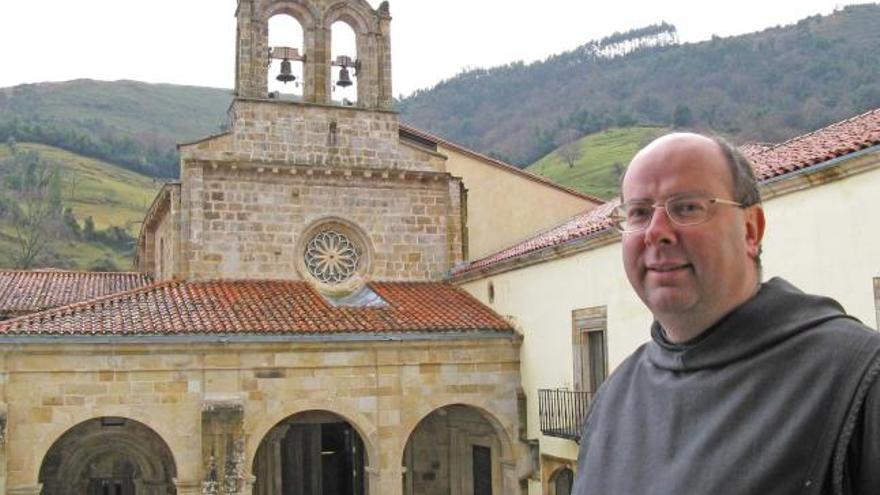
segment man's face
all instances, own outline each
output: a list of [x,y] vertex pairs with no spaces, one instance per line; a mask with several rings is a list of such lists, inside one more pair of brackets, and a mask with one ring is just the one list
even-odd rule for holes
[[[656,209],[649,225],[642,231],[624,234],[622,239],[624,265],[629,281],[639,296],[660,322],[671,317],[678,321],[711,324],[750,297],[758,283],[757,270],[754,263],[763,230],[763,216],[758,221],[759,206],[743,209],[733,206],[716,204],[708,221],[699,225],[680,226],[673,223],[663,208]],[[624,201],[639,200],[661,203],[671,197],[690,194],[733,200],[733,179],[719,146],[706,137],[690,134],[678,134],[660,138],[641,151],[634,159],[623,180],[622,193]]]

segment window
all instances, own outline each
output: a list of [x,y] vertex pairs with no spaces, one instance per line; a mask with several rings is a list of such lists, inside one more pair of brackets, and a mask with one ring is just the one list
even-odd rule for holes
[[607,375],[606,350],[606,340],[607,314],[605,305],[591,308],[577,309],[572,312],[573,330],[574,390],[583,391],[594,393],[605,379]]
[[571,492],[573,484],[573,470],[566,468],[562,468],[557,472],[553,481],[553,486],[554,490],[553,495],[571,495]]

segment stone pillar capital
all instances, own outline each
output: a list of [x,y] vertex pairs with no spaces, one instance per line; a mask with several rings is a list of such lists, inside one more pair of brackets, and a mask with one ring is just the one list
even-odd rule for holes
[[42,490],[42,483],[37,483],[39,484],[33,485],[11,487],[6,490],[7,495],[39,495]]

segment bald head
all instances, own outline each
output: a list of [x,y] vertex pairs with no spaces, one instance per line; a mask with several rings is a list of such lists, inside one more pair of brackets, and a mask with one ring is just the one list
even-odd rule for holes
[[[670,133],[656,139],[643,148],[636,154],[630,164],[636,163],[640,156],[658,151],[663,152],[673,149],[682,148],[703,149],[710,153],[711,148],[715,148],[723,159],[727,167],[732,186],[732,198],[744,205],[748,206],[761,203],[761,199],[751,162],[735,147],[720,137],[711,137],[693,133]],[[626,179],[626,173],[621,179],[621,194],[623,194],[622,184]]]
[[[650,143],[633,158],[622,183],[622,197],[625,201],[624,215],[641,215],[647,218],[638,230],[624,232],[622,242],[624,265],[630,283],[666,331],[671,341],[684,342],[698,335],[755,293],[761,277],[756,263],[764,228],[763,212],[760,207],[742,200],[737,190],[739,167],[728,144],[693,133],[677,133],[664,136]],[[681,216],[701,214],[697,222],[682,221]]]

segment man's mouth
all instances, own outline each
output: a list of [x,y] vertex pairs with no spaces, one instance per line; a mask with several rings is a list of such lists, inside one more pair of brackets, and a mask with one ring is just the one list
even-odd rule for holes
[[661,273],[670,272],[678,270],[685,269],[690,267],[690,263],[682,263],[678,264],[673,264],[651,265],[647,266],[648,271],[653,271]]

